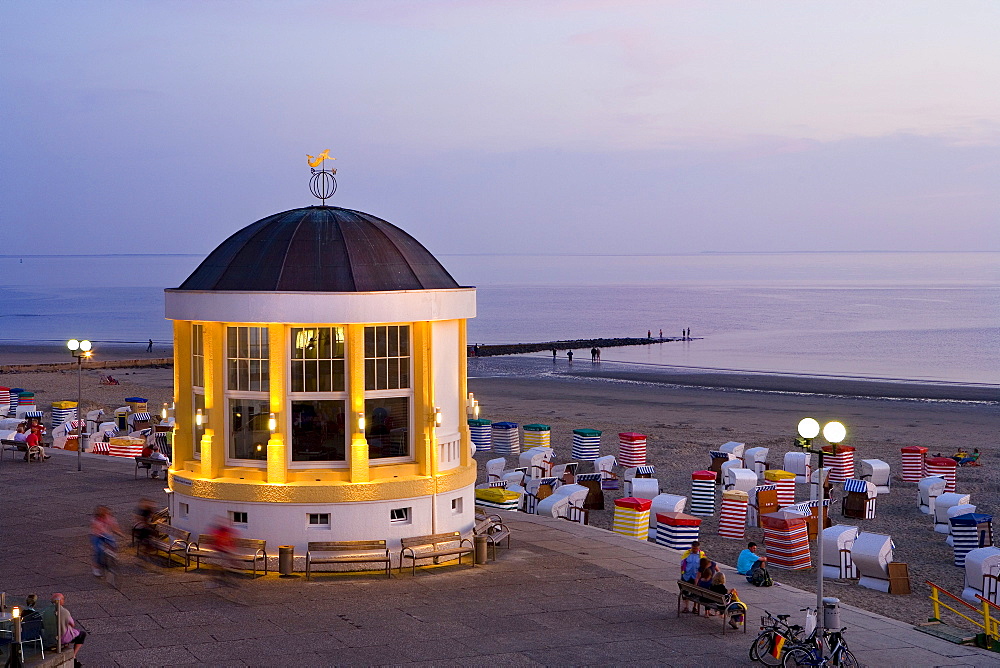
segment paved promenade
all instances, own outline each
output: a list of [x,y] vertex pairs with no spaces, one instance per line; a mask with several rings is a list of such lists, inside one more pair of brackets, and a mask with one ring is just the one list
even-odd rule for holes
[[[136,500],[144,494],[163,502],[162,481],[133,477],[132,461],[84,455],[84,473],[76,473],[76,454],[57,451],[44,466],[6,458],[0,467],[0,542],[3,555],[0,588],[16,600],[31,592],[45,600],[55,591],[66,593],[66,605],[91,634],[79,657],[85,666],[211,665],[215,666],[423,664],[430,665],[599,665],[713,666],[749,665],[747,653],[761,610],[799,615],[799,609],[815,601],[815,595],[779,585],[765,590],[738,584],[741,596],[751,605],[749,633],[722,632],[718,618],[676,617],[677,556],[662,548],[568,522],[511,514],[512,548],[486,567],[444,566],[386,579],[370,574],[284,579],[273,576],[240,582],[239,588],[215,588],[206,574],[144,565],[125,550],[118,590],[91,575],[86,537],[89,511],[100,502],[111,506],[126,527]],[[1000,666],[1000,655],[951,644],[910,629],[910,625],[848,607],[842,613],[852,651],[868,666]]]

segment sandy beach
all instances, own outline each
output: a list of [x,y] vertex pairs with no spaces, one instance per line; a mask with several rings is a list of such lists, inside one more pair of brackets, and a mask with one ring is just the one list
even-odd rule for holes
[[[568,459],[573,428],[588,427],[603,430],[602,452],[616,453],[618,432],[637,431],[648,435],[649,460],[655,464],[662,491],[689,495],[691,472],[710,466],[708,451],[729,440],[771,448],[770,461],[779,467],[784,453],[790,450],[797,420],[809,415],[823,422],[838,419],[848,427],[847,443],[857,448],[858,458],[877,458],[888,462],[898,476],[901,446],[922,445],[950,456],[959,447],[980,448],[984,466],[958,469],[958,491],[971,494],[980,512],[994,512],[998,481],[997,403],[993,402],[888,399],[687,386],[653,382],[648,378],[601,378],[594,374],[528,378],[517,375],[517,363],[499,360],[488,370],[481,361],[471,365],[469,386],[481,403],[484,418],[525,423],[539,422],[551,425],[557,463]],[[908,596],[894,596],[863,589],[853,583],[828,581],[827,595],[908,622],[924,621],[931,612],[925,580],[931,580],[957,593],[961,588],[965,571],[952,565],[952,550],[933,529],[933,521],[916,508],[916,486],[894,481],[891,495],[879,497],[876,520],[846,520],[868,531],[891,535],[896,545],[896,560],[908,564],[914,593]],[[111,372],[123,383],[117,387],[97,384],[104,370],[84,370],[84,409],[100,407],[110,412],[127,396],[147,396],[151,409],[171,400],[173,389],[171,368],[125,368]],[[77,376],[75,370],[0,374],[0,384],[23,387],[35,391],[38,405],[46,411],[52,401],[76,398]],[[711,558],[732,565],[744,542],[717,538],[717,519],[704,520],[701,537]],[[774,579],[809,590],[814,589],[815,569],[793,572],[774,570]],[[591,513],[592,525],[611,527],[611,510]],[[48,354],[39,357],[26,350],[18,362],[50,362]],[[834,523],[842,522],[838,492],[830,513]],[[762,544],[762,531],[751,528],[746,537]],[[606,506],[612,509],[615,492],[606,493]],[[495,455],[483,452],[476,457],[481,464]],[[797,500],[809,497],[806,488],[799,486]],[[511,456],[508,469],[517,464]],[[488,372],[508,375],[485,376]]]

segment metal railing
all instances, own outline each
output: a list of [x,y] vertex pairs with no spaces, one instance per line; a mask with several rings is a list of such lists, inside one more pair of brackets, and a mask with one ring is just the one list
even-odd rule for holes
[[[982,604],[978,607],[973,605],[930,581],[924,582],[932,588],[930,597],[933,609],[933,618],[941,622],[941,611],[942,607],[971,623],[995,642],[1000,641],[1000,617],[994,611],[1000,611],[1000,607],[979,595],[975,596]],[[965,611],[953,607],[939,596],[942,594],[961,605]]]

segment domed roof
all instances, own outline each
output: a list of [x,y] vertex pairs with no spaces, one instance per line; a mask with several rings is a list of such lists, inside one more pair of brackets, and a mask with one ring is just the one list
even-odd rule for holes
[[281,292],[355,292],[447,289],[460,287],[433,255],[411,236],[396,226],[366,213],[336,207],[314,206],[283,212],[266,217],[240,230],[221,243],[177,289],[182,290]]

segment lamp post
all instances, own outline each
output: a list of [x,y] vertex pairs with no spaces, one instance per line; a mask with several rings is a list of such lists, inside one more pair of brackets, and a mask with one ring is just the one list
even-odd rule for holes
[[[812,449],[812,440],[820,434],[820,425],[814,418],[804,418],[798,424],[797,430],[800,438],[796,440],[796,445],[800,447],[806,452],[818,455],[818,462],[819,506],[817,516],[817,595],[816,618],[817,637],[821,638],[824,628],[823,605],[824,592],[823,571],[823,546],[822,533],[826,523],[825,484],[823,473],[823,464],[824,452],[822,448]],[[846,436],[846,429],[841,422],[830,421],[822,429],[823,438],[832,446],[832,454],[837,454],[836,446],[843,441]]]
[[73,357],[77,359],[78,365],[78,388],[77,419],[78,423],[77,430],[78,472],[82,472],[82,454],[84,443],[84,430],[85,420],[82,411],[82,362],[84,358],[90,358],[92,355],[92,343],[87,339],[82,340],[72,339],[67,342],[67,347],[70,351]]

